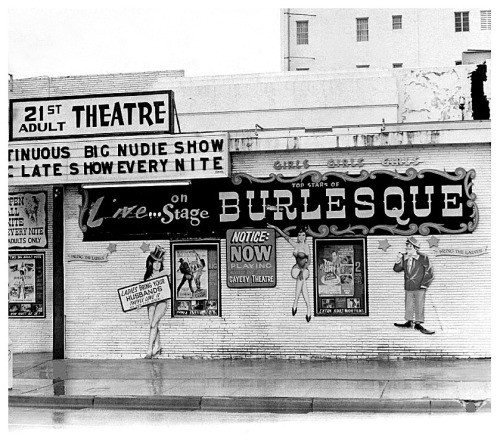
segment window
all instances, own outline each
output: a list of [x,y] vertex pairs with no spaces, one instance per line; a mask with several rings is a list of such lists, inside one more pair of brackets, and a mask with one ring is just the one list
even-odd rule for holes
[[308,21],[298,21],[296,22],[297,26],[297,45],[307,45],[308,43]]
[[468,32],[469,30],[469,12],[455,12],[455,32]]
[[307,71],[310,69],[307,67],[301,67],[299,68],[300,67],[296,68],[296,71]]
[[393,68],[401,68],[403,67],[403,63],[393,63]]
[[480,10],[481,24],[481,30],[491,30],[491,10],[482,10],[481,12]]
[[462,60],[457,60],[456,62],[455,60],[455,65],[462,65]]
[[357,40],[358,42],[363,41],[367,41],[369,40],[368,33],[368,18],[358,18],[356,19],[357,23]]
[[356,68],[369,68],[369,65],[356,65]]
[[402,15],[393,15],[392,18],[392,28],[393,30],[398,29],[402,29]]

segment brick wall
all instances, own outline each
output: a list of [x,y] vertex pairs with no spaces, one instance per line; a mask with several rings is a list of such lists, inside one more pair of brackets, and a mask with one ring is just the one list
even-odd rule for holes
[[[426,326],[437,331],[434,336],[426,336],[416,331],[396,329],[392,323],[404,320],[403,276],[392,271],[396,252],[404,248],[405,238],[400,236],[375,236],[367,239],[369,317],[313,317],[309,324],[305,319],[305,304],[300,300],[297,316],[292,317],[291,310],[294,297],[294,282],[289,272],[294,262],[290,245],[282,237],[277,240],[278,283],[275,289],[227,289],[226,274],[225,240],[221,241],[221,259],[222,317],[170,318],[170,308],[160,324],[165,357],[275,357],[300,358],[477,357],[490,357],[490,254],[473,257],[434,257],[435,250],[430,248],[426,237],[421,237],[422,251],[430,256],[434,263],[436,276],[428,292]],[[142,280],[147,254],[140,249],[142,241],[118,242],[116,252],[110,254],[108,263],[67,262],[66,270],[67,357],[72,358],[133,358],[145,355],[148,335],[148,323],[146,310],[122,313],[116,289]],[[440,247],[467,248],[490,245],[490,147],[468,145],[461,147],[421,147],[384,149],[383,156],[418,156],[423,162],[417,169],[453,170],[457,167],[474,168],[477,173],[474,184],[480,219],[478,227],[473,234],[437,235]],[[326,152],[296,151],[259,153],[258,162],[254,154],[233,154],[233,171],[263,176],[273,171],[272,165],[277,158],[308,159],[315,164],[325,163]],[[109,242],[82,242],[82,233],[78,226],[78,206],[83,203],[76,187],[68,187],[66,194],[66,252],[106,254]],[[352,151],[348,154],[364,157],[368,163],[381,157],[381,152],[374,150]],[[378,248],[379,241],[387,239],[392,246],[385,252]],[[311,303],[313,299],[313,277],[307,280]],[[150,241],[151,248],[159,243],[169,250],[169,241]],[[382,167],[371,166],[366,169],[378,169]]]

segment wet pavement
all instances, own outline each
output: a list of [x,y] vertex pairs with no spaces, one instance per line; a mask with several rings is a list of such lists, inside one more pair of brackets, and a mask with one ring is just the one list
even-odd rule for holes
[[220,360],[181,359],[85,360],[52,360],[52,353],[14,354],[14,376],[13,389],[9,391],[9,406],[65,407],[70,408],[121,408],[258,412],[304,413],[317,411],[388,412],[438,412],[491,411],[491,361],[487,359],[443,360],[399,360],[391,361],[246,359]]

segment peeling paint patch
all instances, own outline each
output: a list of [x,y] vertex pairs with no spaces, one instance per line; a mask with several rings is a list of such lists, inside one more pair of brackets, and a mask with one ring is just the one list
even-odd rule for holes
[[453,69],[437,72],[422,70],[410,71],[402,80],[402,101],[400,117],[402,122],[409,122],[458,120],[462,120],[462,113],[459,105],[460,97],[465,98],[468,102],[469,95],[470,81],[467,76],[472,68],[465,67],[461,70]]

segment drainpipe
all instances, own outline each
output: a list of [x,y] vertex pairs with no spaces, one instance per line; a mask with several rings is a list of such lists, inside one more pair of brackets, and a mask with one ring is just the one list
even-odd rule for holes
[[288,8],[287,11],[287,29],[288,27],[287,34],[287,71],[290,71],[290,25],[290,8]]

